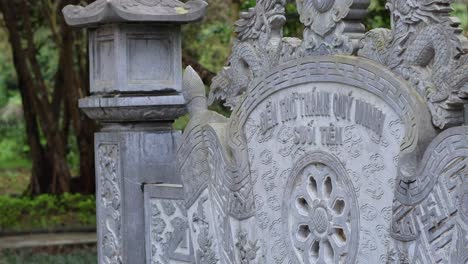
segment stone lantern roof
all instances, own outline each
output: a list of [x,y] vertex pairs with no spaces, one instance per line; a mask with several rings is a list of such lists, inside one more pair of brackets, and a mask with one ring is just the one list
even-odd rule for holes
[[67,23],[72,26],[87,27],[107,23],[140,22],[155,22],[186,23],[196,21],[201,19],[206,12],[207,3],[202,0],[191,0],[186,3],[181,2],[177,0],[98,0],[85,7],[73,5],[66,6],[63,10],[64,15]]

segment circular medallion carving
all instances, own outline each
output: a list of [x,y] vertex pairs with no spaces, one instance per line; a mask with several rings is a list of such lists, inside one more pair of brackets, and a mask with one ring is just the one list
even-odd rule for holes
[[324,153],[308,154],[298,162],[288,181],[286,199],[283,204],[283,212],[285,219],[285,229],[286,239],[292,248],[295,255],[300,263],[354,263],[359,244],[359,215],[356,196],[351,182],[340,162],[331,155]]
[[312,2],[316,10],[321,13],[324,13],[328,11],[332,8],[334,3],[335,3],[335,0],[313,0]]

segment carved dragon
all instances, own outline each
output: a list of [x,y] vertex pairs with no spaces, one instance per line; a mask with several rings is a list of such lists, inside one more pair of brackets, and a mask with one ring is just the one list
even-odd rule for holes
[[[456,23],[449,17],[451,10],[451,0],[390,0],[387,5],[392,15],[392,29],[376,29],[368,32],[362,41],[359,55],[376,61],[388,67],[411,83],[415,90],[426,100],[428,109],[431,113],[433,125],[441,129],[461,124],[463,116],[463,106],[466,102],[466,93],[468,89],[468,55],[464,49]],[[412,262],[423,263],[466,263],[466,255],[457,253],[466,251],[466,244],[455,237],[466,237],[466,228],[461,226],[463,220],[463,205],[457,196],[459,191],[454,188],[463,188],[466,163],[466,127],[459,127],[446,130],[433,140],[428,147],[418,144],[421,149],[408,153],[401,153],[394,203],[391,235],[395,240],[413,244],[412,249],[401,248],[389,259],[388,263],[409,263],[410,258]],[[443,245],[434,246],[439,235],[439,230],[450,230],[442,235],[447,242]],[[461,248],[445,255],[441,254],[457,247]],[[440,190],[444,190],[444,197],[438,197]],[[435,253],[430,253],[424,250],[430,247]],[[445,191],[446,185],[453,189]]]
[[457,29],[449,15],[452,10],[450,6],[451,0],[390,0],[387,5],[392,15],[392,29],[379,29],[371,30],[362,41],[359,55],[376,61],[385,65],[412,83],[423,98],[425,97],[432,115],[434,125],[442,129],[448,126],[460,124],[462,120],[462,110],[468,88],[468,54],[463,50],[461,42],[456,33]]
[[[250,8],[247,12],[241,12],[241,18],[235,24],[236,28],[237,38],[234,43],[233,52],[228,61],[227,65],[213,80],[209,97],[210,104],[219,99],[225,101],[226,106],[233,108],[238,104],[240,97],[247,89],[250,82],[257,77],[261,76],[270,69],[279,63],[282,52],[284,46],[298,46],[298,39],[286,38],[282,38],[282,29],[286,21],[285,12],[285,0],[259,0],[254,8]],[[289,45],[283,45],[286,41]]]
[[238,35],[234,43],[232,54],[228,61],[227,66],[213,79],[209,101],[210,105],[216,100],[221,100],[232,109],[239,104],[241,96],[247,91],[249,85],[255,78],[260,77],[278,64],[301,57],[315,55],[352,54],[357,48],[357,43],[365,30],[360,21],[367,7],[368,1],[362,1],[355,3],[351,0],[296,0],[297,7],[301,22],[305,25],[304,40],[293,38],[283,37],[282,29],[286,21],[285,14],[285,0],[258,0],[256,6],[241,14],[241,19],[235,24]]

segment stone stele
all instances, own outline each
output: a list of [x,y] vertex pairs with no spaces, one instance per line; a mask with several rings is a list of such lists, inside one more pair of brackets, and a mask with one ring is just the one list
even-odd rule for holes
[[[185,73],[184,92],[191,117],[178,150],[178,167],[182,177],[187,219],[196,263],[201,264],[371,263],[468,263],[468,127],[463,126],[463,112],[468,90],[468,59],[466,41],[458,27],[460,23],[450,17],[450,0],[389,0],[387,6],[391,14],[392,29],[376,29],[366,33],[362,23],[369,0],[296,0],[300,20],[304,25],[303,39],[283,38],[281,29],[285,23],[285,0],[258,0],[255,7],[243,13],[236,25],[237,38],[227,65],[213,80],[209,97],[205,98],[203,85],[190,67]],[[229,119],[207,110],[207,104],[220,100],[233,110]],[[173,259],[166,263],[180,263]]]

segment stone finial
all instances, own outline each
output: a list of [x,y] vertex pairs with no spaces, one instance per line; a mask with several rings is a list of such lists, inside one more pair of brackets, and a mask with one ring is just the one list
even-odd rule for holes
[[207,109],[207,99],[205,93],[205,86],[199,75],[196,72],[190,65],[184,70],[183,81],[183,94],[188,106],[190,114],[193,115],[193,114]]
[[85,27],[105,23],[132,22],[161,22],[184,23],[196,21],[202,18],[206,12],[207,3],[202,0],[192,0],[185,3],[175,0],[98,0],[85,7],[73,5],[68,5],[63,9],[63,13],[68,24],[72,26],[80,26]]
[[297,0],[297,4],[300,20],[305,26],[304,32],[303,51],[306,55],[321,55],[344,54],[350,55],[356,51],[358,46],[358,40],[362,37],[365,32],[365,28],[362,23],[366,15],[370,0]]

